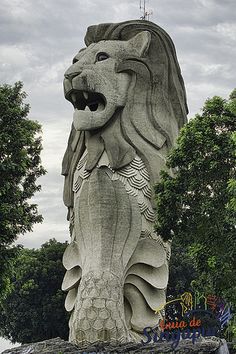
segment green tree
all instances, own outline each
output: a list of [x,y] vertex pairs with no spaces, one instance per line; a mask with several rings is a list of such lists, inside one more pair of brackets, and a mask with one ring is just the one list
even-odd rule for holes
[[156,187],[157,215],[156,230],[164,239],[177,238],[182,245],[188,249],[188,253],[192,259],[199,276],[194,280],[194,286],[200,291],[207,293],[214,293],[236,304],[236,281],[235,274],[236,266],[235,197],[235,153],[236,141],[235,137],[236,119],[236,89],[230,96],[229,101],[217,96],[206,101],[201,114],[197,115],[186,124],[181,131],[178,139],[176,148],[172,150],[166,165],[176,173],[172,176],[163,171],[161,181]]
[[40,153],[42,149],[41,139],[37,134],[42,130],[38,123],[27,118],[29,111],[29,105],[23,102],[27,95],[22,91],[23,83],[17,82],[13,86],[5,85],[0,86],[0,293],[3,293],[7,285],[7,273],[16,254],[17,248],[10,247],[19,234],[23,234],[27,231],[31,231],[34,224],[42,221],[42,216],[37,213],[37,204],[30,204],[29,199],[33,196],[35,192],[40,190],[40,186],[36,184],[36,179],[45,173],[40,160]]
[[171,247],[171,257],[169,267],[169,278],[167,290],[167,298],[170,300],[177,298],[182,294],[187,291],[193,291],[191,283],[197,276],[197,272],[193,263],[192,259],[188,253],[188,250],[186,246],[184,247],[182,243],[178,238],[174,237]]
[[18,256],[14,262],[14,271],[10,277],[11,290],[2,303],[0,307],[0,335],[14,342],[25,343],[40,341],[56,337],[60,337],[66,340],[68,339],[68,315],[64,308],[65,295],[60,288],[65,271],[62,265],[61,259],[67,244],[58,242],[54,239],[42,245],[40,249],[25,249],[21,247]]

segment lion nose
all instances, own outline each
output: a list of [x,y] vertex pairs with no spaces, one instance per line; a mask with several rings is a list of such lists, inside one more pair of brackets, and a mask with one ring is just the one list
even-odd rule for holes
[[77,71],[79,72],[67,72],[64,74],[65,78],[71,80],[75,77],[81,74],[81,71]]

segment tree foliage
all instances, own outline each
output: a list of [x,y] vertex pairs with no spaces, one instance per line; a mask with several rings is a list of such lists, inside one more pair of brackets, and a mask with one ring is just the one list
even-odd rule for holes
[[14,269],[10,278],[11,290],[2,303],[0,307],[0,335],[14,342],[25,343],[40,341],[56,337],[60,337],[67,340],[68,338],[68,316],[64,308],[65,294],[60,290],[62,281],[64,274],[64,269],[62,265],[61,259],[67,244],[58,242],[54,239],[42,245],[40,249],[25,249],[21,247],[18,256],[14,262]]
[[193,284],[201,291],[220,295],[236,304],[236,280],[235,276],[236,264],[235,197],[236,193],[235,178],[235,153],[236,141],[235,137],[236,119],[236,89],[230,96],[229,101],[217,96],[206,101],[201,114],[197,115],[186,124],[181,131],[178,139],[176,148],[172,150],[166,165],[176,173],[172,177],[166,172],[162,172],[161,182],[156,186],[157,214],[156,230],[164,239],[177,238],[182,243],[183,247],[188,247],[188,253],[192,259],[199,275]]
[[40,190],[40,186],[36,184],[36,179],[45,173],[40,160],[40,153],[42,149],[41,139],[37,134],[42,130],[38,123],[27,118],[29,111],[29,105],[23,102],[27,95],[22,91],[23,83],[17,82],[13,86],[7,85],[0,86],[0,287],[1,291],[6,288],[6,279],[5,274],[9,267],[11,259],[15,256],[17,249],[11,249],[10,246],[16,239],[18,235],[32,230],[32,225],[42,221],[42,216],[37,213],[37,204],[29,203],[29,199],[33,196],[35,192]]
[[167,299],[170,300],[176,298],[178,298],[180,294],[182,294],[187,291],[193,292],[193,289],[190,283],[198,276],[197,271],[193,263],[192,259],[188,253],[187,247],[182,244],[180,239],[174,237],[171,247],[171,257],[169,267],[169,278],[167,290]]

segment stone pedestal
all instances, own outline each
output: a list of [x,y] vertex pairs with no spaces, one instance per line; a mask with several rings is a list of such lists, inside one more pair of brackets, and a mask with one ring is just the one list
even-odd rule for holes
[[226,342],[225,341],[215,337],[209,337],[207,338],[199,338],[193,345],[191,340],[183,340],[180,342],[175,350],[172,349],[171,344],[166,342],[154,344],[143,345],[140,343],[126,343],[118,345],[111,345],[107,343],[101,343],[83,347],[79,347],[59,338],[52,339],[36,343],[26,344],[19,347],[4,351],[2,354],[62,354],[66,353],[77,354],[93,354],[97,353],[104,354],[125,354],[123,353],[132,354],[154,354],[158,353],[160,354],[165,353],[176,354],[174,353],[182,354],[187,353],[192,354],[196,353],[201,354],[229,354]]

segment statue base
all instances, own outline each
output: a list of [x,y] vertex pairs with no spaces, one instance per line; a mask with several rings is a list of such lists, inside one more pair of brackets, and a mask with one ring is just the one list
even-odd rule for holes
[[230,354],[225,340],[215,337],[208,337],[206,338],[200,338],[193,344],[191,340],[182,340],[175,349],[172,348],[171,343],[166,342],[143,345],[140,343],[125,343],[118,345],[112,345],[108,343],[100,343],[79,347],[69,342],[65,341],[60,338],[55,338],[36,343],[26,344],[18,347],[3,351],[2,354],[62,354],[66,353],[77,354],[94,354],[98,353],[103,354],[122,354],[126,353],[131,354],[143,354],[168,353],[172,354],[177,353],[181,354],[186,353],[191,353],[207,354],[211,353],[220,354]]

